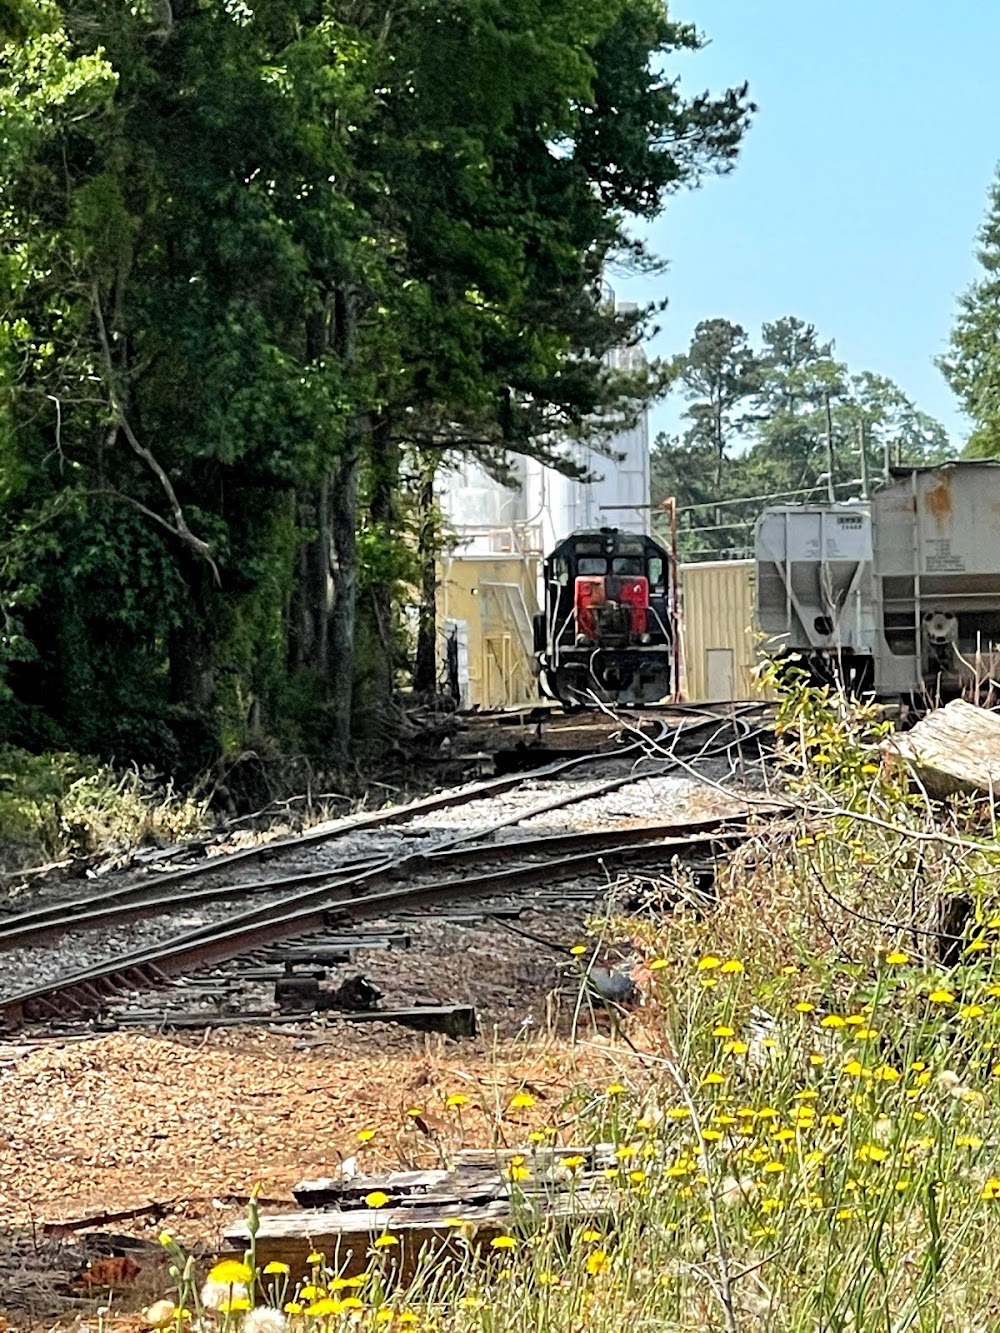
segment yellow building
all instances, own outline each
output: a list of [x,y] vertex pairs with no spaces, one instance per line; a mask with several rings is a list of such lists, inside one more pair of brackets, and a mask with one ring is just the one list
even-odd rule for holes
[[762,693],[753,673],[757,661],[754,594],[755,563],[752,559],[684,564],[680,566],[682,617],[683,696],[687,702],[714,702],[760,698]]
[[[462,707],[494,708],[528,703],[539,696],[534,669],[532,619],[539,609],[537,598],[540,556],[517,552],[512,534],[505,550],[477,553],[463,553],[443,557],[439,574],[438,621],[444,639],[453,634],[457,641],[458,673]],[[491,545],[504,546],[503,534],[497,533]]]

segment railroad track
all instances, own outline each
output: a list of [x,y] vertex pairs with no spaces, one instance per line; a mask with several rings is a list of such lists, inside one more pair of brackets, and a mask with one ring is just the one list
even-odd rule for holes
[[[447,840],[433,849],[362,859],[330,869],[194,888],[191,882],[265,856],[279,856],[351,833],[416,819],[425,814],[497,797],[525,784],[557,780],[586,764],[601,764],[602,755],[577,756],[528,772],[478,783],[399,807],[341,821],[338,825],[220,857],[134,885],[67,904],[51,904],[0,922],[0,949],[44,943],[68,931],[109,927],[201,901],[278,893],[278,898],[228,918],[115,956],[0,1000],[0,1020],[9,1032],[31,1022],[90,1017],[127,993],[171,985],[176,979],[250,954],[280,942],[303,940],[322,930],[457,900],[475,903],[485,898],[604,873],[608,868],[688,857],[729,845],[741,832],[736,821],[716,818],[694,824],[656,823],[630,829],[600,829],[497,843],[489,840],[520,823],[704,759],[729,754],[767,729],[748,713],[724,723],[729,733],[720,740],[720,717],[711,714],[673,733],[674,750],[693,733],[713,728],[702,744],[682,761],[672,756],[661,725],[654,740],[668,756],[611,778],[557,794]],[[641,758],[645,741],[640,737],[602,758]],[[485,873],[456,876],[454,872],[490,863]]]

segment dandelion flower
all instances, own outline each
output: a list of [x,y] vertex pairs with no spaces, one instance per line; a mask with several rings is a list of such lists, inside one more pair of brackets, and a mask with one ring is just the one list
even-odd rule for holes
[[243,1333],[286,1333],[289,1323],[281,1311],[271,1307],[262,1306],[247,1312],[244,1318],[242,1326]]
[[697,967],[699,971],[709,971],[722,967],[722,960],[714,955],[710,954],[702,957],[698,962]]
[[816,1052],[812,1052],[808,1058],[809,1064],[815,1067],[822,1066],[825,1062],[825,1057],[823,1054]]
[[276,1260],[270,1262],[264,1267],[263,1271],[265,1275],[287,1275],[291,1272],[288,1264]]
[[735,1032],[733,1028],[723,1025],[718,1025],[713,1030],[713,1036],[717,1038],[731,1038],[735,1036]]
[[857,1150],[857,1158],[864,1161],[883,1162],[888,1159],[889,1154],[887,1150],[874,1144],[864,1144]]
[[508,1235],[502,1235],[494,1238],[491,1242],[491,1248],[498,1250],[510,1250],[516,1248],[517,1242],[514,1238]]
[[908,955],[902,951],[896,950],[885,955],[885,962],[890,965],[897,966],[905,965],[909,960]]
[[851,1060],[844,1067],[844,1072],[852,1077],[860,1077],[865,1071],[861,1063],[856,1060]]
[[795,1004],[795,1010],[800,1013],[805,1014],[813,1012],[815,1009],[815,1005],[808,1001],[801,1001]]
[[376,1238],[373,1244],[374,1248],[379,1249],[385,1249],[399,1244],[398,1238],[388,1233],[385,1233]]
[[701,1136],[704,1141],[711,1142],[715,1142],[721,1140],[723,1136],[721,1131],[712,1129],[706,1129],[702,1131]]
[[389,1196],[383,1192],[376,1190],[363,1197],[364,1201],[367,1206],[372,1209],[379,1209],[389,1202]]
[[669,966],[668,960],[662,958],[658,958],[651,961],[648,965],[650,970],[653,971],[663,970]]
[[587,946],[584,944],[577,944],[572,946],[569,951],[571,955],[578,957],[583,955],[587,950]]
[[231,1299],[248,1295],[248,1288],[242,1283],[223,1283],[215,1282],[210,1278],[202,1285],[201,1296],[201,1303],[206,1309],[221,1310],[223,1304]]
[[712,1071],[706,1075],[702,1081],[706,1085],[717,1085],[724,1082],[724,1075],[717,1071]]
[[581,1234],[581,1239],[586,1242],[594,1242],[602,1239],[602,1233],[593,1229],[586,1229]]
[[640,1169],[629,1171],[629,1179],[632,1184],[637,1185],[641,1185],[646,1179],[646,1172]]
[[783,976],[787,976],[796,975],[798,972],[798,968],[793,965],[785,965],[780,970],[780,974]]
[[873,1069],[872,1073],[874,1078],[887,1082],[898,1082],[902,1075],[894,1068],[887,1064],[883,1064]]
[[515,1109],[526,1109],[535,1105],[536,1101],[535,1097],[527,1091],[521,1091],[514,1095],[510,1103],[510,1108]]
[[245,1295],[240,1296],[234,1295],[230,1298],[224,1299],[218,1307],[219,1313],[226,1314],[249,1311],[251,1307],[249,1296]]
[[784,1164],[778,1161],[769,1161],[764,1165],[763,1170],[765,1173],[774,1174],[782,1173],[785,1169]]
[[308,1305],[306,1313],[313,1318],[326,1318],[341,1313],[343,1306],[339,1299],[331,1297],[324,1297]]
[[992,1177],[986,1181],[980,1194],[980,1198],[985,1201],[993,1201],[1000,1197],[1000,1178]]
[[311,1266],[322,1265],[325,1261],[325,1256],[323,1253],[316,1251],[312,1251],[307,1257],[306,1263]]
[[159,1233],[158,1240],[161,1245],[165,1247],[169,1247],[175,1244],[174,1238],[168,1231],[164,1230]]
[[739,959],[729,959],[722,964],[721,968],[721,972],[725,974],[738,974],[744,972],[744,964]]
[[253,1273],[249,1266],[242,1261],[232,1260],[225,1260],[213,1266],[208,1275],[208,1280],[222,1285],[239,1284],[245,1285],[253,1279]]
[[461,1108],[469,1103],[469,1097],[461,1093],[453,1093],[447,1097],[445,1105],[449,1108]]
[[853,1207],[845,1207],[836,1211],[835,1215],[835,1220],[840,1221],[850,1220],[858,1216],[858,1210]]
[[969,1134],[957,1137],[955,1141],[956,1147],[963,1147],[976,1150],[983,1146],[983,1139],[975,1135]]
[[940,1004],[954,1003],[955,996],[951,991],[941,988],[933,991],[928,995],[928,999],[931,1003]]
[[406,1114],[408,1117],[417,1118],[423,1115],[423,1108],[414,1106],[407,1109]]
[[299,1301],[290,1301],[285,1304],[283,1308],[286,1313],[293,1315],[303,1314],[305,1306]]
[[560,1159],[561,1165],[572,1171],[575,1171],[585,1164],[585,1157],[582,1155],[572,1155]]
[[983,1007],[974,1003],[970,1003],[961,1006],[959,1010],[959,1017],[963,1019],[972,1019],[982,1017],[985,1013]]
[[624,1094],[627,1090],[626,1086],[618,1082],[614,1082],[606,1088],[606,1095],[612,1097]]
[[990,949],[990,942],[983,938],[977,938],[968,945],[965,951],[967,953],[972,953],[984,951]]
[[826,1028],[839,1028],[845,1026],[846,1020],[842,1016],[830,1014],[824,1017],[820,1022],[820,1026]]
[[551,1286],[558,1285],[560,1281],[559,1275],[549,1270],[545,1270],[536,1275],[536,1282],[542,1286]]
[[511,1163],[508,1169],[508,1178],[513,1182],[523,1181],[529,1179],[531,1172],[527,1167],[518,1163]]
[[603,1250],[596,1250],[586,1257],[586,1268],[588,1273],[593,1276],[599,1275],[607,1269],[610,1263],[609,1255]]
[[359,1143],[364,1144],[368,1143],[374,1138],[377,1131],[373,1128],[368,1127],[359,1131],[356,1136]]

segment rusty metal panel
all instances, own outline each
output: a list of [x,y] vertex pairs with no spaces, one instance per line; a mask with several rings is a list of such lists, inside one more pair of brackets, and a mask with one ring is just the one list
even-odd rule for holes
[[690,702],[718,702],[720,692],[729,686],[731,698],[747,699],[764,697],[753,673],[756,662],[754,619],[754,560],[681,564],[683,695]]

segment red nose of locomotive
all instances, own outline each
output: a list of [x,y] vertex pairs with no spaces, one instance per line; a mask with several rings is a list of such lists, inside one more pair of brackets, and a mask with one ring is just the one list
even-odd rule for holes
[[578,576],[575,581],[575,617],[578,638],[592,642],[596,645],[609,642],[632,642],[647,632],[649,605],[649,582],[645,576],[612,575],[608,576]]

